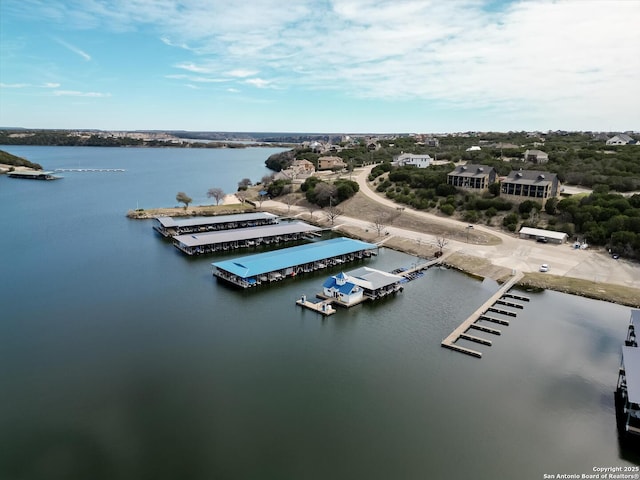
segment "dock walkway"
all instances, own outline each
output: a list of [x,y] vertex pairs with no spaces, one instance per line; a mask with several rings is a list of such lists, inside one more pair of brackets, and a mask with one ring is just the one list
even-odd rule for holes
[[295,302],[296,304],[303,307],[314,311],[323,315],[324,316],[328,316],[336,312],[332,305],[332,300],[325,300],[318,302],[311,302],[307,300],[305,296],[303,296]]
[[[460,338],[473,341],[477,338],[465,333],[471,328],[481,329],[476,327],[475,322],[480,319],[490,319],[490,317],[486,317],[485,313],[493,308],[493,306],[524,276],[522,272],[518,272],[501,286],[499,290],[494,294],[476,310],[449,335],[441,342],[441,346],[453,350],[480,358],[482,354],[481,352],[456,344]],[[491,344],[486,341],[479,342],[477,343],[487,344]],[[495,330],[489,333],[495,333],[500,331]]]

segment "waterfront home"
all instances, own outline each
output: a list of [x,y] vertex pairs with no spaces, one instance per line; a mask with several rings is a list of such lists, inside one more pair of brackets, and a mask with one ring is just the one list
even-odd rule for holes
[[483,191],[487,190],[489,185],[496,182],[497,178],[497,174],[494,168],[490,166],[469,164],[470,165],[462,165],[457,167],[447,175],[447,183],[456,187],[470,190]]

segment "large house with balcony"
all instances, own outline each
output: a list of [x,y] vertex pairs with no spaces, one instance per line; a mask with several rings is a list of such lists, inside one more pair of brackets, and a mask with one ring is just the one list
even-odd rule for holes
[[541,203],[543,207],[549,198],[558,196],[560,191],[560,184],[556,174],[548,172],[529,170],[518,170],[510,172],[508,176],[501,181],[500,196],[512,202],[519,203],[528,200],[533,200]]
[[497,174],[494,168],[486,165],[472,164],[459,166],[447,175],[447,183],[456,187],[470,190],[481,191],[487,190],[490,184],[495,183],[497,179]]
[[426,154],[419,154],[403,153],[394,158],[392,165],[403,166],[407,166],[412,165],[418,168],[426,168],[430,166],[433,159],[430,155]]

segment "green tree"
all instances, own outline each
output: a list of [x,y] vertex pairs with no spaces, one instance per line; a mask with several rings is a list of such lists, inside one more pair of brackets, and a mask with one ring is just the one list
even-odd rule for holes
[[176,196],[176,200],[180,203],[184,203],[184,207],[185,211],[187,209],[189,204],[192,202],[192,198],[187,195],[186,193],[182,192],[178,192]]

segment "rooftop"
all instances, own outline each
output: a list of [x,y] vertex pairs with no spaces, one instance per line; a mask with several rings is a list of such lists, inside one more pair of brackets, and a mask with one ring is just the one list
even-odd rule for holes
[[252,213],[226,215],[211,216],[201,217],[180,218],[166,217],[158,217],[157,219],[163,227],[167,228],[184,227],[189,227],[203,225],[209,225],[222,223],[243,222],[255,220],[272,219],[276,219],[278,216],[265,212],[258,212]]
[[557,178],[556,174],[542,171],[526,170],[511,171],[503,181],[507,183],[516,183],[538,185],[543,185],[551,183]]
[[187,234],[175,236],[174,239],[188,247],[192,247],[252,239],[299,233],[320,231],[321,228],[299,221],[295,221],[271,225],[243,228],[193,234]]
[[566,239],[568,235],[563,232],[547,230],[528,227],[522,227],[519,233],[525,235],[538,236],[550,238],[558,240],[562,240]]
[[372,250],[378,247],[374,244],[341,237],[329,240],[252,255],[241,257],[235,259],[211,263],[214,267],[225,271],[243,278],[248,278],[298,265],[314,262],[337,256],[365,250]]
[[404,278],[401,276],[378,270],[367,267],[362,267],[346,273],[346,278],[350,281],[368,290],[374,290],[398,283]]
[[487,165],[475,164],[465,165],[457,166],[454,171],[450,172],[448,175],[473,177],[474,176],[484,176],[490,173],[493,169],[493,167]]

